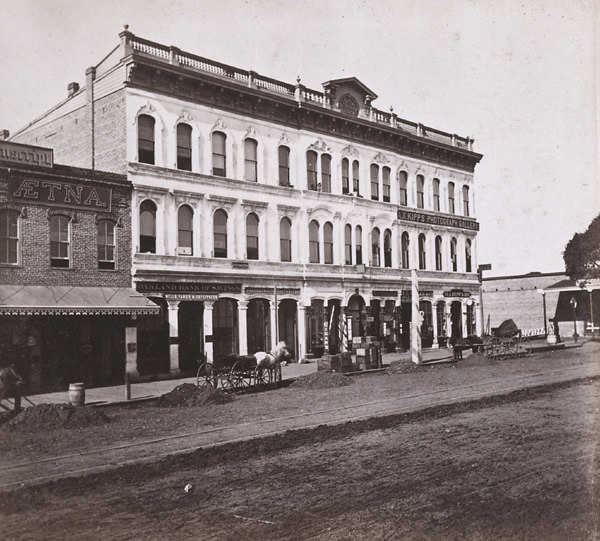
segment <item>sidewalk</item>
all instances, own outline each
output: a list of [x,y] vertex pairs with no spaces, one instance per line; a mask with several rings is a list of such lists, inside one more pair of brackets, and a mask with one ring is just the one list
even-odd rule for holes
[[[131,384],[131,396],[130,401],[146,400],[158,397],[173,390],[176,386],[186,383],[196,384],[196,377],[178,378]],[[127,390],[125,384],[106,387],[93,388],[85,390],[85,405],[100,405],[127,402]],[[291,380],[317,371],[317,360],[309,363],[293,363],[282,367],[282,380]],[[26,397],[34,404],[60,404],[69,402],[68,391],[56,392],[32,395]],[[423,363],[451,362],[453,358],[453,349],[445,348],[434,349],[428,348],[423,350]],[[411,361],[411,352],[382,353],[382,361],[384,365],[388,365],[393,361],[402,360]],[[566,347],[564,342],[555,346],[550,346],[544,341],[532,341],[531,345],[534,352],[547,350],[561,349],[575,346],[571,343]],[[465,350],[462,357],[466,358],[471,354],[471,350]],[[22,400],[23,407],[29,407],[32,405],[26,400]]]

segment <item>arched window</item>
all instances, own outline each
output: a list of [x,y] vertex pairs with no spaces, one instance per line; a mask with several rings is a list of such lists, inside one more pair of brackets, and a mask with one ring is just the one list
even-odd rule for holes
[[451,261],[452,271],[456,272],[457,270],[457,242],[456,238],[452,237],[450,244],[450,255]]
[[465,245],[465,254],[466,268],[466,272],[472,272],[472,244],[470,239],[467,239]]
[[213,220],[214,240],[214,258],[227,258],[227,223],[228,217],[226,212],[219,208],[214,214]]
[[140,253],[156,253],[156,214],[157,208],[154,202],[150,200],[144,200],[140,206]]
[[317,161],[318,157],[316,152],[312,151],[307,151],[306,157],[307,161],[307,185],[309,190],[317,190]]
[[442,240],[441,236],[436,236],[435,241],[435,254],[436,270],[441,272],[442,268]]
[[193,211],[191,207],[187,205],[182,205],[178,211],[178,254],[183,255],[193,255]]
[[423,175],[417,175],[417,207],[421,209],[425,208],[424,207],[424,179]]
[[463,201],[464,216],[468,217],[469,215],[470,217],[469,200],[469,186],[465,185],[464,185],[462,189]]
[[433,182],[433,210],[435,211],[439,211],[441,210],[440,203],[440,180],[434,177]]
[[255,213],[249,213],[246,219],[246,237],[247,259],[252,260],[259,260],[259,248],[258,244],[259,240],[259,231],[258,233],[259,220]]
[[383,191],[382,198],[384,202],[390,202],[391,187],[390,184],[390,175],[391,171],[389,167],[386,166],[382,168],[382,177]]
[[390,230],[386,229],[384,233],[384,266],[392,268],[392,235]]
[[371,237],[372,249],[372,266],[380,267],[380,232],[378,228],[373,228]]
[[253,139],[249,138],[244,140],[245,162],[245,168],[244,179],[248,181],[257,182],[257,142]]
[[138,161],[142,163],[153,164],[155,163],[155,137],[154,133],[155,129],[155,120],[152,116],[141,114],[138,118]]
[[355,231],[355,246],[356,260],[354,264],[359,265],[363,263],[362,254],[362,230],[361,226],[356,226]]
[[321,187],[322,191],[327,193],[331,193],[331,156],[327,154],[321,154]]
[[408,202],[408,190],[407,183],[408,179],[406,171],[400,171],[399,176],[400,202],[399,202],[401,206],[407,206]]
[[192,171],[192,145],[191,141],[192,133],[192,128],[187,124],[181,123],[177,125],[177,169]]
[[371,200],[379,200],[379,166],[375,164],[371,164],[370,168],[371,186]]
[[51,267],[69,268],[70,264],[70,218],[62,215],[53,215],[50,220],[50,243]]
[[309,263],[320,263],[319,233],[319,226],[318,221],[312,220],[309,225]]
[[424,234],[420,234],[418,238],[419,260],[419,269],[424,270],[426,269],[426,238]]
[[452,214],[456,213],[455,212],[455,201],[454,188],[455,186],[453,182],[449,182],[448,185],[448,212]]
[[342,194],[346,194],[350,193],[349,169],[349,160],[346,158],[342,158]]
[[0,263],[5,264],[17,264],[19,251],[18,249],[19,239],[19,212],[11,210],[0,210]]
[[409,252],[410,242],[410,238],[408,232],[403,232],[401,239],[402,258],[401,264],[403,269],[408,269],[410,264]]
[[345,226],[345,265],[352,265],[352,229],[351,225],[347,224]]
[[280,242],[281,262],[292,262],[291,237],[291,221],[287,217],[283,217],[280,222]]
[[360,195],[360,189],[359,166],[359,162],[355,159],[352,164],[353,189],[355,195]]
[[290,149],[286,146],[279,146],[278,150],[279,168],[279,186],[290,186]]
[[324,241],[324,264],[333,264],[333,226],[330,222],[326,222],[323,227]]
[[107,220],[99,220],[97,226],[97,242],[98,264],[98,269],[115,270],[115,251],[116,246],[115,239],[115,226],[114,222]]
[[212,172],[214,176],[226,177],[226,134],[216,131],[212,133]]

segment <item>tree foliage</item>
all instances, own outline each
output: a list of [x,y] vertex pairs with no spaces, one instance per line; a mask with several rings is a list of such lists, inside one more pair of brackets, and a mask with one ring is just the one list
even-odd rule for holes
[[600,278],[600,214],[590,222],[590,224],[584,233],[576,233],[567,244],[563,253],[563,257],[565,264],[565,271],[569,278],[575,280],[587,280]]

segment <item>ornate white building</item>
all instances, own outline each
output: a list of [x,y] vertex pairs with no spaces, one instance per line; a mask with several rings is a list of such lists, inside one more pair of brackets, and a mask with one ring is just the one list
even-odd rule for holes
[[120,44],[96,66],[87,69],[85,87],[72,83],[66,100],[13,136],[12,140],[53,146],[57,161],[127,174],[132,183],[133,279],[136,288],[163,306],[161,323],[141,317],[138,322],[139,372],[190,371],[200,355],[215,356],[268,349],[280,339],[288,343],[297,359],[343,349],[357,336],[378,335],[390,349],[409,347],[411,269],[418,269],[424,346],[439,347],[447,337],[480,333],[481,321],[476,315],[480,303],[476,256],[477,222],[475,216],[473,171],[482,156],[473,151],[472,140],[398,118],[393,112],[383,112],[371,106],[377,95],[354,77],[325,82],[321,91],[279,81],[136,37],[126,29],[120,36]]

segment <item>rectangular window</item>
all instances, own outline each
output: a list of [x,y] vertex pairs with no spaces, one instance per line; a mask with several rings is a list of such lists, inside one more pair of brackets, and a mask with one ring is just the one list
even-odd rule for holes
[[309,190],[317,191],[317,179],[318,181],[317,172],[317,153],[312,151],[307,151],[307,185]]
[[53,216],[50,221],[51,261],[51,267],[69,268],[69,252],[70,238],[70,219],[64,216]]
[[319,245],[318,241],[310,240],[309,243],[309,262],[312,263],[318,263],[320,262],[319,251]]
[[452,214],[456,213],[455,212],[455,208],[454,189],[454,185],[452,182],[448,184],[448,212]]
[[177,169],[191,171],[192,167],[191,159],[192,153],[191,141],[192,129],[189,125],[181,123],[177,125]]
[[370,168],[371,182],[371,200],[379,200],[379,167],[373,164]]
[[347,195],[350,191],[349,176],[349,162],[347,158],[342,159],[342,193]]
[[423,209],[424,207],[424,177],[418,174],[417,179],[417,207]]
[[469,202],[469,190],[468,186],[464,186],[463,189],[463,202],[464,216],[468,217],[469,215],[470,217]]
[[331,157],[324,153],[321,157],[321,180],[322,178],[321,187],[322,191],[327,193],[331,193]]
[[226,135],[220,132],[215,132],[212,134],[213,170],[213,175],[224,177],[226,176]]
[[140,115],[138,118],[138,161],[142,163],[153,164],[155,163],[155,147],[154,134],[155,122],[154,118],[148,115]]
[[400,187],[400,206],[407,206],[408,202],[408,193],[407,184],[408,180],[406,172],[401,171],[399,175]]
[[353,190],[355,194],[356,195],[360,195],[360,190],[359,167],[359,162],[357,161],[353,161],[352,167],[353,185]]
[[97,231],[98,229],[98,269],[115,270],[115,236],[114,223],[106,220],[103,220],[98,223]]
[[280,238],[281,262],[291,262],[291,239],[285,238]]
[[257,181],[257,142],[252,139],[247,139],[244,141],[245,151],[245,180],[255,182]]
[[0,211],[0,264],[18,264],[18,249],[19,233],[18,229],[19,219],[19,215],[17,211]]
[[440,183],[439,179],[434,179],[433,186],[433,210],[436,211],[440,211]]

